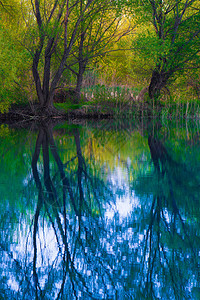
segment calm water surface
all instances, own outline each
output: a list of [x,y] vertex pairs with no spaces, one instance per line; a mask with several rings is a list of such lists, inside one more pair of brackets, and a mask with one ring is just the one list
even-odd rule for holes
[[103,122],[94,125],[78,126],[65,124],[58,126],[40,126],[38,130],[10,129],[4,125],[0,125],[0,285],[0,299],[123,299],[200,299],[200,143],[198,122],[155,122],[137,123],[132,122],[118,126],[111,122]]

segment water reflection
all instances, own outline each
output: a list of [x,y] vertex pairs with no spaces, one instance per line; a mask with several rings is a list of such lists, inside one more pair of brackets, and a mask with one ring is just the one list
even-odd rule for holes
[[[55,282],[50,280],[53,290],[50,292],[56,293],[55,298],[64,297],[81,299],[94,298],[109,294],[105,278],[110,276],[109,272],[110,268],[109,263],[104,262],[101,251],[101,232],[107,232],[102,217],[101,204],[97,193],[105,194],[106,185],[90,171],[82,154],[78,128],[69,133],[74,137],[74,141],[76,148],[76,156],[72,159],[63,164],[57,150],[53,137],[52,127],[41,127],[39,133],[32,161],[32,166],[33,174],[38,190],[38,200],[34,218],[33,231],[33,245],[34,249],[33,266],[33,274],[35,289],[35,296],[38,300],[49,292],[49,288],[45,289],[46,283],[42,290],[38,273],[40,268],[37,264],[37,256],[39,245],[39,238],[37,241],[37,234],[41,230],[45,230],[38,223],[40,213],[43,206],[44,206],[45,213],[48,217],[48,222],[53,230],[51,234],[54,239],[54,245],[56,254],[55,259],[50,267],[51,271],[48,273],[46,267],[44,270],[48,287],[52,271],[59,274]],[[49,148],[58,169],[61,182],[58,186],[56,175],[50,175],[50,169]],[[39,154],[42,147],[44,182],[44,188],[42,185],[37,166]],[[70,173],[65,172],[66,165],[71,168]],[[73,161],[77,158],[77,170]],[[111,286],[113,290],[114,289],[113,284]]]
[[[152,126],[147,130],[126,130],[118,132],[111,130],[90,130],[79,127],[70,127],[63,133],[53,131],[53,125],[40,126],[38,136],[30,139],[35,139],[35,147],[31,153],[28,149],[30,145],[26,142],[25,155],[17,154],[26,158],[16,166],[24,165],[20,173],[18,184],[21,188],[21,195],[17,192],[15,201],[11,201],[8,187],[7,195],[2,194],[0,230],[1,239],[0,250],[1,256],[0,260],[1,266],[0,298],[9,299],[199,299],[200,295],[199,273],[200,251],[199,197],[200,193],[199,177],[200,163],[198,144],[192,145],[184,138],[182,130],[178,140],[172,128],[168,137],[162,126]],[[5,151],[9,143],[13,142],[15,136],[1,144],[3,170],[5,165],[12,170],[5,157],[11,155]],[[20,138],[11,151],[16,151]],[[4,181],[8,179],[4,173]]]

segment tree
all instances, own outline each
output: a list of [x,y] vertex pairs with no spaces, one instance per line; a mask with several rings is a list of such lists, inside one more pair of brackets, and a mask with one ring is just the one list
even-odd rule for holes
[[[96,1],[90,8],[87,15],[82,18],[80,26],[80,30],[79,35],[77,41],[74,45],[71,55],[70,60],[66,62],[66,67],[72,71],[76,75],[77,79],[75,91],[78,99],[80,96],[80,92],[83,80],[83,75],[89,64],[90,64],[94,61],[97,62],[99,58],[113,50],[114,44],[118,42],[123,36],[130,32],[133,26],[127,18],[123,17],[121,12],[116,8],[116,4],[112,1]],[[80,15],[83,8],[83,1],[81,0],[80,5]]]
[[187,69],[199,68],[200,59],[199,61],[200,27],[200,8],[198,0],[179,0],[175,1],[165,0],[145,0],[140,2],[139,12],[142,8],[142,17],[149,26],[147,33],[142,35],[141,38],[140,45],[143,52],[154,59],[154,68],[152,72],[149,88],[149,95],[151,99],[158,98],[162,89],[166,87],[170,80],[182,72]]
[[[69,0],[59,1],[54,1],[47,4],[46,1],[41,2],[41,1],[36,0],[32,5],[37,24],[38,34],[35,41],[37,46],[32,49],[33,57],[33,61],[32,70],[36,88],[37,94],[41,107],[48,110],[52,109],[53,97],[56,87],[60,79],[64,69],[65,63],[75,39],[80,21],[79,17],[75,22],[71,32],[71,35],[68,39],[69,27],[69,19],[74,6],[76,5],[76,2],[70,6]],[[51,65],[52,55],[55,53],[58,43],[61,39],[63,43],[62,52],[62,56],[57,68],[53,74]],[[39,71],[39,63],[43,62],[43,75],[42,77]],[[88,1],[85,10],[90,3],[89,1]]]
[[[31,2],[33,6],[25,13],[24,20],[28,24],[25,35],[27,35],[26,46],[32,56],[33,61],[32,66],[32,71],[36,88],[38,100],[42,110],[50,114],[53,110],[53,99],[55,91],[58,86],[63,73],[67,69],[74,65],[74,60],[78,63],[76,95],[79,95],[82,82],[82,77],[89,59],[95,56],[97,49],[101,49],[111,41],[115,31],[120,22],[120,18],[116,21],[117,17],[115,12],[107,14],[109,9],[113,8],[113,1],[77,0],[52,0],[49,2],[36,0]],[[108,23],[106,25],[105,19]],[[114,27],[116,29],[110,30]]]

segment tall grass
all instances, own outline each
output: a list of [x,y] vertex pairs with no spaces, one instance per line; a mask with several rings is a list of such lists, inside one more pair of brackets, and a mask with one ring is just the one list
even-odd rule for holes
[[86,85],[82,88],[82,96],[79,105],[75,105],[68,99],[66,99],[66,103],[59,104],[67,111],[74,109],[82,109],[87,114],[111,114],[117,118],[131,117],[134,118],[159,117],[171,119],[174,118],[200,118],[200,100],[192,95],[190,96],[180,95],[174,96],[167,94],[163,95],[159,102],[156,104],[145,95],[144,100],[137,100],[140,89],[124,86],[110,86],[98,84]]
[[106,112],[111,112],[115,115],[122,114],[129,114],[133,111],[134,107],[136,104],[136,96],[139,92],[135,89],[124,86],[109,86],[97,84],[92,86],[82,88],[82,92],[83,96],[88,100],[87,104],[93,105],[97,107],[103,112],[108,113]]
[[196,97],[186,97],[182,96],[174,97],[169,96],[162,100],[162,117],[173,118],[199,118],[200,116],[200,100]]
[[171,95],[167,94],[163,95],[160,100],[158,105],[153,105],[153,102],[147,96],[144,101],[138,101],[136,100],[140,90],[135,88],[131,88],[123,86],[113,86],[111,87],[103,85],[94,85],[83,89],[83,93],[90,103],[97,105],[102,109],[106,111],[111,109],[115,115],[129,115],[138,114],[143,117],[149,116],[153,116],[155,117],[160,116],[164,118],[200,118],[200,99],[191,94],[192,95]]

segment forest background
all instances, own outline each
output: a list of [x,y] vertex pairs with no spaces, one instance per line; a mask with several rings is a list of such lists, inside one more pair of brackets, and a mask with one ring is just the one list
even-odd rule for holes
[[61,106],[67,108],[66,103],[77,108],[86,103],[102,103],[109,108],[109,103],[125,101],[130,104],[126,109],[136,102],[147,102],[152,106],[170,106],[183,104],[187,113],[191,105],[199,112],[200,94],[200,4],[198,0],[132,0],[128,1],[122,0],[33,0],[1,0],[0,8],[0,113],[6,112],[14,105],[28,105],[32,108],[36,102],[47,114],[54,112],[55,102],[64,102]]

